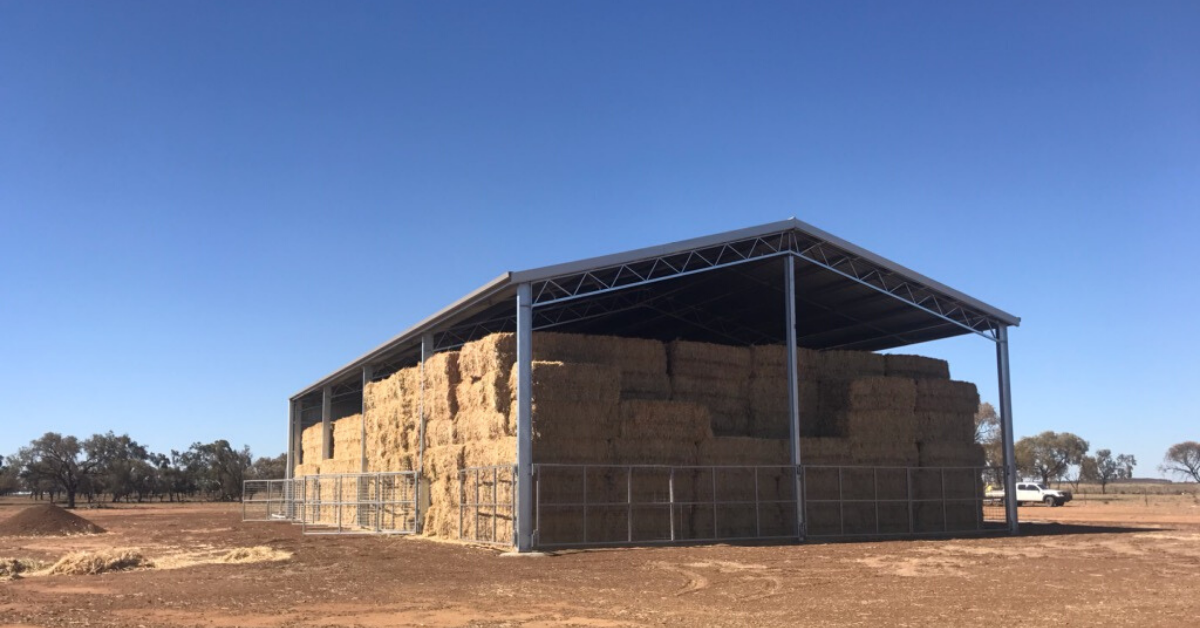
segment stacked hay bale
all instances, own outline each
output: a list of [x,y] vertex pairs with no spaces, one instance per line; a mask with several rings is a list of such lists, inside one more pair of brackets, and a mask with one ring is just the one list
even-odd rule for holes
[[389,472],[408,471],[416,468],[416,444],[419,425],[419,367],[401,369],[382,379],[368,382],[364,389],[363,402],[366,424],[366,448],[367,470],[371,472]]
[[976,499],[983,493],[978,475],[973,469],[984,465],[985,457],[982,447],[974,442],[974,423],[963,419],[972,416],[979,406],[979,394],[973,384],[942,379],[916,380],[915,424],[919,463],[922,468],[941,468],[938,472],[917,473],[913,489],[917,499],[934,500],[944,496],[947,500],[944,506],[939,502],[918,503],[914,512],[915,523],[921,531],[937,531],[942,525],[951,530],[969,528],[981,521],[981,505]]
[[[779,346],[734,347],[682,341],[671,342],[539,332],[534,334],[533,393],[533,451],[535,464],[576,466],[544,467],[537,486],[541,506],[538,532],[543,542],[649,541],[666,539],[673,517],[677,538],[730,538],[795,534],[794,482],[790,468],[786,350]],[[500,333],[467,343],[458,352],[446,352],[366,385],[363,395],[364,416],[353,415],[334,423],[334,458],[321,460],[321,425],[311,426],[300,435],[306,464],[296,467],[297,475],[359,471],[361,421],[365,418],[367,463],[370,471],[417,470],[422,399],[425,416],[424,491],[429,500],[424,523],[425,534],[450,538],[507,538],[512,528],[512,472],[471,475],[460,489],[460,471],[516,462],[516,346],[514,334]],[[797,349],[803,464],[878,467],[977,466],[982,452],[973,445],[973,414],[979,399],[973,385],[950,381],[947,363],[922,357]],[[811,470],[806,479],[810,498],[837,500],[905,499],[909,491],[906,473]],[[809,531],[870,531],[876,527],[876,507],[844,503],[834,509],[809,505]],[[913,490],[918,499],[938,500],[936,508],[915,509],[921,530],[942,526],[942,471],[932,481],[917,476]],[[964,495],[963,507],[947,506],[945,521],[954,527],[977,518],[970,477],[947,478],[947,496]],[[899,509],[881,505],[878,527],[884,532],[908,529],[908,504]],[[477,502],[503,504],[464,513],[463,505]],[[590,505],[585,522],[578,506],[586,493]],[[716,500],[748,503],[712,506]],[[734,466],[778,469],[713,469]]]
[[667,345],[672,400],[698,404],[707,408],[710,414],[713,433],[717,435],[747,435],[750,431],[751,352],[749,348],[683,341],[674,341]]
[[671,380],[667,372],[667,352],[663,344],[653,340],[607,336],[589,336],[548,332],[535,332],[532,339],[536,358],[540,360],[604,365],[615,367],[620,370],[620,398],[626,400],[642,399],[663,400],[671,398]]

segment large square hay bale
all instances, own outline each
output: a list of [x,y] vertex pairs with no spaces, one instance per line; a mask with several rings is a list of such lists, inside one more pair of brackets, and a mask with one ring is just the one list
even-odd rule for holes
[[978,410],[979,398],[976,386],[968,382],[945,380],[925,379],[927,380],[916,380],[916,387],[917,393],[915,407],[917,412],[941,412],[952,413],[956,412],[973,415]]
[[917,466],[919,462],[919,457],[916,443],[912,441],[891,443],[875,442],[861,442],[851,441],[851,458],[856,465],[887,467],[902,467]]
[[423,366],[423,377],[424,387],[422,400],[426,416],[435,419],[451,419],[457,411],[456,389],[460,381],[458,366],[458,352],[452,351],[436,354],[426,360]]
[[914,379],[937,379],[946,380],[950,379],[949,365],[947,361],[918,355],[888,354],[884,356],[886,376]]
[[680,443],[694,447],[695,443],[711,438],[713,434],[710,423],[710,417],[707,408],[698,404],[675,401],[645,400],[630,400],[619,403],[619,437],[625,439],[641,439]]
[[846,416],[846,422],[848,430],[848,437],[852,442],[867,444],[898,444],[911,445],[917,438],[917,420],[913,412],[896,410],[864,410],[848,412]]
[[751,373],[751,353],[749,348],[679,340],[669,343],[667,347],[669,371],[674,381],[677,377],[710,378],[737,381],[748,381]]
[[967,467],[976,468],[983,467],[985,463],[985,454],[982,446],[972,442],[954,442],[922,441],[918,443],[919,455],[919,464],[923,467]]
[[658,341],[644,339],[570,334],[547,332],[535,332],[533,340],[534,354],[538,360],[555,361],[580,364],[597,364],[618,367],[620,375],[620,393],[623,399],[664,399],[670,396],[670,381],[667,375],[667,360],[665,347]]
[[535,433],[535,438],[532,449],[534,462],[541,464],[611,464],[613,460],[611,444],[609,440],[589,438],[576,438],[568,436],[538,437]]
[[612,441],[612,457],[614,462],[618,464],[677,465],[692,465],[696,463],[697,455],[697,448],[695,443],[690,441],[675,441],[639,438],[628,439],[624,438],[619,438]]
[[[786,345],[756,345],[751,347],[751,376],[757,378],[764,377],[768,378],[775,377],[786,378],[787,374],[786,365]],[[820,352],[797,346],[796,351],[798,377],[802,381],[815,379],[819,378],[820,358]]]
[[705,465],[790,465],[790,442],[785,439],[772,439],[741,437],[719,436],[700,443],[697,449],[698,455],[698,464]]
[[870,352],[829,350],[820,352],[817,359],[819,375],[822,379],[857,379],[865,377],[880,376],[886,376],[886,364],[884,356]]
[[481,379],[496,374],[508,374],[516,360],[516,339],[514,333],[496,333],[464,344],[459,351],[459,367],[460,375],[463,380]]
[[464,446],[464,456],[463,461],[464,467],[481,467],[497,465],[511,465],[516,464],[516,449],[517,445],[515,437],[504,437],[493,440],[481,441],[469,441]]
[[862,411],[879,411],[911,414],[916,406],[917,388],[914,380],[905,378],[885,377],[863,377],[850,382],[847,408],[853,412]]
[[488,441],[515,436],[515,432],[510,424],[508,415],[493,411],[483,410],[464,411],[460,410],[454,421],[454,435],[459,442],[468,443],[474,441]]
[[943,443],[953,445],[966,445],[974,443],[975,429],[973,414],[962,412],[923,411],[915,413],[916,439],[929,443]]

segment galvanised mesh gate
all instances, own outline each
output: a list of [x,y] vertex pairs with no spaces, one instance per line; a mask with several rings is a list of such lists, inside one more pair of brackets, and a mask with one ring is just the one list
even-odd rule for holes
[[248,480],[243,482],[242,505],[242,521],[297,521],[297,497],[303,490],[296,488],[299,482],[302,487],[302,480],[280,479],[276,480]]
[[795,466],[695,466],[535,464],[535,545],[542,548],[578,546],[632,545],[798,538]]
[[468,468],[459,471],[458,516],[458,539],[491,545],[508,546],[513,545],[516,504],[516,481],[517,473],[515,465],[494,465]]
[[[1003,532],[1008,529],[1002,498],[988,497],[988,491],[1002,486],[1000,468],[965,467],[775,466],[691,466],[538,464],[534,465],[535,495],[535,546],[542,548],[658,544],[812,538],[911,536]],[[800,534],[795,493],[797,470],[803,502],[804,535]],[[471,506],[468,493],[463,505]]]
[[1002,499],[986,497],[990,489],[1002,486],[1000,469],[993,467],[890,467],[813,465],[804,467],[803,484],[807,537],[816,539],[862,536],[910,536],[1002,532],[1008,529]]
[[304,477],[301,497],[300,520],[305,534],[411,534],[415,532],[417,497],[417,485],[416,472],[402,472],[316,475]]

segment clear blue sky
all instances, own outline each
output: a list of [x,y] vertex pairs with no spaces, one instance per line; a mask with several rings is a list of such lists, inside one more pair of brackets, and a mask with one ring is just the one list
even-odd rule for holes
[[[81,435],[115,429],[161,451],[222,437],[267,455],[282,452],[289,395],[506,269],[533,267],[797,216],[1025,318],[1012,337],[1017,435],[1063,429],[1140,459],[1139,473],[1151,476],[1167,445],[1200,436],[1196,391],[1200,343],[1187,326],[1200,308],[1195,271],[1200,262],[1200,2],[795,3],[691,2],[406,3],[194,2],[100,3],[0,2],[0,383],[4,412],[0,451],[8,454],[48,429]],[[917,348],[951,358],[955,376],[979,382],[985,399],[995,400],[994,355],[990,344],[972,337]]]

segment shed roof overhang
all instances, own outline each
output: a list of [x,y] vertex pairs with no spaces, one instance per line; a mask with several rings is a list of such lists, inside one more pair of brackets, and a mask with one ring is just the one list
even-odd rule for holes
[[679,338],[728,344],[775,344],[784,343],[782,259],[796,258],[797,339],[799,345],[815,349],[880,350],[973,333],[995,340],[1001,327],[1019,324],[1021,319],[799,220],[788,220],[657,246],[502,275],[296,394],[294,400],[333,385],[361,381],[363,366],[397,367],[419,361],[422,336],[432,335],[435,350],[451,349],[490,333],[515,330],[515,297],[518,284],[532,284],[535,328],[580,333],[621,335],[669,340]]

